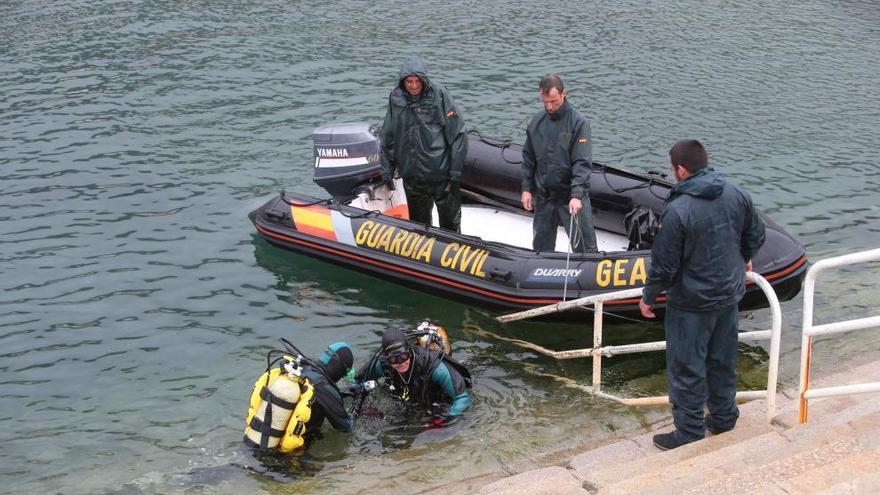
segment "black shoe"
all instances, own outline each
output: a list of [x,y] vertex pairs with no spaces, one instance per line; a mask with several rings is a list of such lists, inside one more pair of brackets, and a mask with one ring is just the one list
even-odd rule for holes
[[653,436],[653,444],[659,449],[665,451],[670,450],[695,441],[699,440],[699,438],[689,441],[681,441],[676,438],[674,432],[659,434]]
[[732,430],[735,428],[732,426],[728,428],[718,428],[712,427],[707,424],[706,427],[707,430],[714,435],[718,435]]

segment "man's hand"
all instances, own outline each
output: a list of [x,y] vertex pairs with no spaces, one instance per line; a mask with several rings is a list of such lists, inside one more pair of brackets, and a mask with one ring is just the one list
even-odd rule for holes
[[521,198],[522,204],[525,210],[529,211],[533,211],[532,196],[531,191],[523,191]]
[[569,211],[571,215],[576,215],[582,208],[582,203],[581,199],[577,198],[571,198],[569,205]]
[[750,260],[745,263],[745,270],[746,272],[750,272],[754,270],[753,269],[752,261]]
[[652,305],[649,305],[643,301],[645,300],[639,299],[639,308],[642,316],[646,318],[651,319],[655,318],[656,316],[652,309]]

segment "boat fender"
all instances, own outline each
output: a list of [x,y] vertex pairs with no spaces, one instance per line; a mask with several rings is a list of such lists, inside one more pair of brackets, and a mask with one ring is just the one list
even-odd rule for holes
[[275,368],[266,372],[256,381],[251,396],[245,431],[245,441],[264,449],[272,449],[279,445],[285,435],[295,408],[300,400],[300,390],[299,377],[291,376],[281,368]]

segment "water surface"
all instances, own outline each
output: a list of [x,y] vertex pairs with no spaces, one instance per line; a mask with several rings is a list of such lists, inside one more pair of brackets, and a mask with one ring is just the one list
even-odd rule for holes
[[[282,188],[324,195],[311,181],[311,130],[332,121],[380,122],[400,65],[412,53],[426,58],[430,74],[449,88],[470,127],[490,136],[523,141],[525,123],[539,108],[536,82],[549,71],[564,75],[572,103],[591,119],[596,160],[640,170],[665,170],[667,149],[680,137],[702,139],[715,166],[748,189],[759,207],[801,240],[813,260],[880,246],[877,81],[880,75],[880,11],[874,1],[730,2],[666,1],[502,2],[344,1],[7,1],[0,3],[0,305],[0,493],[383,493],[392,489],[405,493],[492,471],[514,468],[527,458],[642,430],[665,415],[666,409],[630,409],[584,395],[565,382],[590,383],[590,363],[554,362],[492,336],[526,338],[559,350],[590,345],[589,325],[502,324],[480,311],[271,247],[256,237],[246,214]],[[265,362],[263,355],[284,336],[315,356],[331,341],[346,340],[365,361],[389,325],[413,326],[424,317],[439,320],[453,336],[456,355],[477,375],[473,406],[461,425],[428,433],[381,402],[388,415],[365,417],[352,435],[331,432],[304,457],[283,465],[251,457],[240,445],[247,397]],[[860,267],[821,276],[818,320],[872,315],[880,303],[875,268]],[[607,359],[604,380],[614,389],[633,395],[664,394],[663,355]],[[877,335],[861,334],[817,342],[817,372],[829,371],[880,348]],[[782,386],[793,386],[797,380],[800,298],[784,304]],[[743,387],[760,389],[767,360],[764,347],[744,347],[740,365]],[[660,326],[622,325],[605,331],[610,343],[663,338]],[[770,312],[758,311],[742,326],[766,328]]]

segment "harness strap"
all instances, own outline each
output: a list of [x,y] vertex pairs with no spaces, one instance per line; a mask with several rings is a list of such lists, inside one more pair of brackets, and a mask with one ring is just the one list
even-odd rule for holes
[[270,437],[269,431],[271,431],[271,426],[273,422],[272,413],[273,415],[273,405],[270,403],[268,403],[266,408],[265,417],[265,422],[260,430],[261,434],[260,441],[260,448],[264,449],[268,448],[268,441]]
[[[264,435],[270,435],[276,437],[280,437],[284,435],[285,431],[271,428],[271,423],[265,423],[255,416],[252,419],[249,426],[255,431],[259,431]],[[263,429],[265,426],[265,430]],[[261,438],[262,441],[262,435]]]
[[271,393],[268,389],[268,387],[264,387],[260,393],[260,397],[264,400],[270,402],[270,403],[289,410],[293,410],[296,404],[285,400]]

